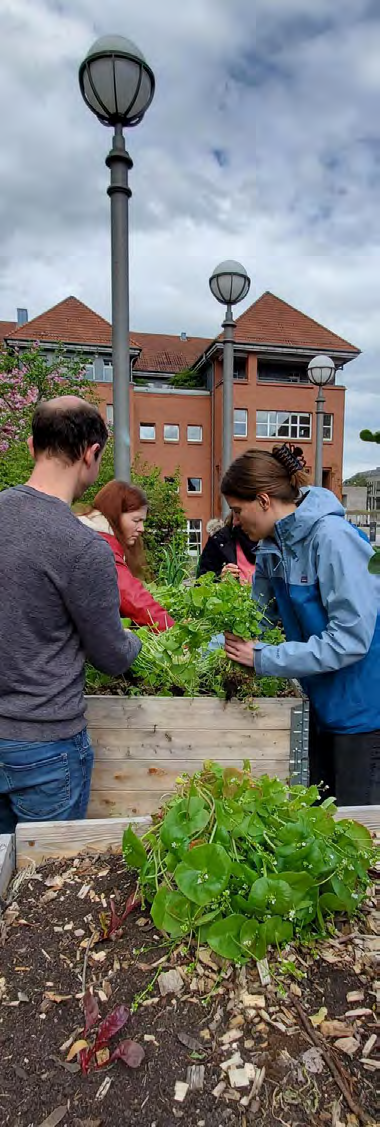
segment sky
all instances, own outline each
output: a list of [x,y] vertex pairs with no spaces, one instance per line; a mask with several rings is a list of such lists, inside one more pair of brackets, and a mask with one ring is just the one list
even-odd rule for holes
[[219,330],[220,312],[208,289],[208,277],[219,260],[232,257],[243,262],[251,278],[250,301],[269,289],[361,348],[363,354],[345,369],[346,404],[345,475],[380,463],[377,447],[360,443],[361,427],[380,428],[380,65],[380,0],[347,0],[335,5],[326,0],[216,0],[29,0],[0,0],[0,319],[15,319],[17,306],[27,307],[32,318],[71,293],[110,319],[110,267],[108,173],[104,163],[112,135],[87,109],[80,95],[77,76],[80,62],[98,35],[123,34],[138,44],[156,75],[156,96],[143,122],[126,137],[132,159],[130,220],[131,330],[214,336]]

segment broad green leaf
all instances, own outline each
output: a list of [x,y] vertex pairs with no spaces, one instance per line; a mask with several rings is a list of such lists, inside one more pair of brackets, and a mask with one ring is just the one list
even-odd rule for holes
[[322,912],[327,914],[344,911],[345,910],[345,906],[341,899],[336,894],[329,892],[324,892],[319,898],[319,906]]
[[354,821],[346,820],[341,820],[338,824],[340,831],[344,830],[345,836],[352,840],[359,849],[373,850],[373,843],[371,835],[368,829],[363,825]]
[[203,830],[209,820],[209,810],[202,799],[197,797],[192,797],[188,800],[182,799],[169,809],[161,828],[161,839],[164,845],[170,850],[174,850],[178,845],[186,840],[191,840],[195,835]]
[[128,868],[140,870],[147,860],[147,853],[140,839],[135,834],[129,825],[123,834],[122,847],[123,857]]
[[331,879],[331,885],[335,894],[341,901],[348,914],[351,914],[358,907],[358,897],[352,895],[351,891],[347,887],[346,883],[337,876],[333,876]]
[[174,874],[174,878],[181,892],[199,906],[203,906],[215,899],[226,889],[230,875],[231,863],[227,853],[222,846],[215,844],[197,846],[187,853],[186,857],[177,867]]
[[259,959],[265,957],[266,945],[259,939],[260,933],[260,926],[256,920],[252,919],[250,920],[246,920],[241,929],[240,934],[240,942],[246,953],[246,955]]
[[231,800],[217,800],[215,803],[215,815],[218,827],[220,827],[228,831],[234,829],[236,825],[243,821],[244,814],[244,810],[236,803]]
[[191,929],[192,924],[191,919],[191,907],[187,899],[178,892],[169,890],[166,886],[162,886],[157,892],[152,905],[151,910],[152,919],[158,929],[164,931],[172,938],[179,938],[188,933]]
[[245,917],[240,914],[231,914],[231,915],[211,925],[207,937],[208,945],[221,957],[240,962],[243,960],[244,956],[239,939],[242,925],[246,923]]
[[285,914],[294,906],[295,902],[290,886],[284,880],[276,876],[268,878],[259,878],[252,886],[248,901],[250,910],[255,912],[259,915],[263,915],[266,910],[270,910],[273,914]]

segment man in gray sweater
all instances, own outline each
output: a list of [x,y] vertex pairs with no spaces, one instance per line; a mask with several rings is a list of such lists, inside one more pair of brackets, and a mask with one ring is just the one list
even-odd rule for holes
[[85,658],[105,674],[122,675],[137,657],[141,643],[121,626],[117,575],[112,552],[104,540],[79,521],[69,507],[96,481],[108,432],[97,408],[76,397],[68,396],[40,404],[34,413],[30,449],[36,463],[28,483],[0,493],[0,832],[12,832],[17,821],[61,820],[85,818],[89,795],[93,755],[85,724],[84,685]]

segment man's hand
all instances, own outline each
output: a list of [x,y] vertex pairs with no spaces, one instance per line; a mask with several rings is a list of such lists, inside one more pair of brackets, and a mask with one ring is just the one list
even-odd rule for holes
[[232,660],[250,668],[254,668],[254,643],[251,641],[245,641],[234,636],[234,635],[226,633],[225,638],[225,650],[228,657]]
[[238,565],[233,563],[228,563],[223,566],[221,573],[221,580],[225,579],[229,574],[238,579],[240,578],[240,573]]

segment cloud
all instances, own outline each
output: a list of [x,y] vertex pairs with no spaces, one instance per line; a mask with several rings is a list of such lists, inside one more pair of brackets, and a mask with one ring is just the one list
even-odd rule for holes
[[141,0],[138,5],[121,0],[3,0],[0,11],[0,97],[3,110],[0,128],[0,317],[14,318],[16,305],[26,305],[33,316],[71,292],[105,315],[110,315],[109,202],[106,193],[108,174],[104,162],[112,138],[82,103],[77,77],[79,63],[96,36],[114,31],[134,38],[153,67],[157,82],[155,99],[143,123],[127,138],[134,164],[131,174],[131,323],[136,329],[213,334],[219,329],[220,314],[208,290],[208,277],[216,262],[228,256],[243,260],[252,277],[251,297],[269,288],[358,345],[364,354],[344,371],[347,388],[346,471],[373,464],[373,449],[360,443],[358,431],[378,418],[380,270],[380,136],[378,120],[380,85],[380,14],[375,0],[345,0],[344,6],[318,0],[317,12],[304,0],[193,0],[188,6],[175,0]]

